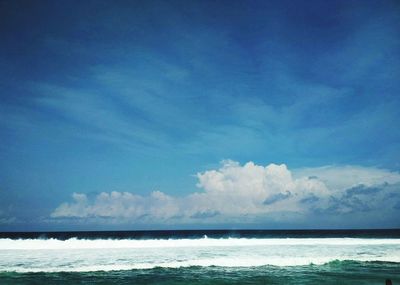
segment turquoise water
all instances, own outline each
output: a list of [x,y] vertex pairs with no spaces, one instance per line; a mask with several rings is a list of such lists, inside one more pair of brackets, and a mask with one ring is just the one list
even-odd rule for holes
[[385,284],[385,279],[391,279],[394,284],[400,284],[400,230],[390,231],[323,231],[274,232],[268,231],[193,231],[144,232],[32,233],[0,233],[0,284],[200,284]]
[[200,284],[323,284],[385,284],[385,279],[390,278],[394,284],[400,284],[400,265],[397,263],[371,262],[334,261],[327,264],[287,267],[280,267],[268,266],[237,268],[213,267],[162,268],[158,268],[142,270],[134,270],[87,272],[30,273],[0,273],[0,284]]

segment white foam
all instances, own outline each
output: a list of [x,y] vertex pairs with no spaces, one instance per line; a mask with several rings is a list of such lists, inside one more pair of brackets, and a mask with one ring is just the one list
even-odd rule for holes
[[107,249],[130,248],[169,248],[192,247],[229,247],[234,246],[238,247],[247,246],[284,246],[307,245],[338,245],[343,246],[366,245],[400,245],[400,239],[372,239],[350,238],[273,238],[269,239],[245,238],[224,238],[218,239],[205,237],[200,239],[146,239],[142,240],[128,239],[97,239],[93,240],[72,238],[67,240],[49,239],[0,239],[0,250],[10,249],[17,250],[63,249]]
[[[311,259],[299,258],[275,258],[262,260],[254,259],[232,259],[226,258],[191,260],[193,261],[179,262],[155,263],[123,264],[93,265],[92,266],[68,267],[64,266],[54,267],[32,267],[30,268],[13,266],[0,271],[25,273],[30,272],[84,272],[107,271],[132,270],[139,269],[168,268],[181,268],[194,266],[207,267],[211,266],[230,267],[247,267],[270,266],[276,266],[280,267],[287,266],[301,266],[313,264],[316,265],[320,265],[335,261],[352,260],[347,258],[339,259],[326,257],[322,258],[315,258]],[[384,258],[377,258],[372,261],[393,262],[400,262],[400,258],[398,257]],[[359,261],[371,261],[361,259]]]
[[200,266],[248,267],[269,265],[276,266],[294,266],[314,264],[323,264],[336,260],[375,261],[400,262],[400,239],[325,238],[273,238],[269,239],[243,238],[224,238],[218,239],[205,237],[200,239],[160,239],[134,240],[126,239],[120,240],[104,239],[90,240],[70,239],[65,241],[54,239],[22,239],[18,240],[0,239],[0,271],[31,272],[63,272],[104,271],[142,269],[149,269],[157,267],[172,268]]

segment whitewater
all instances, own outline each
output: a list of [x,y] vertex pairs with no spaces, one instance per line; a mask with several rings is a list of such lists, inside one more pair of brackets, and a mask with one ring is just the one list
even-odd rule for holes
[[171,239],[86,239],[72,238],[65,240],[51,238],[47,239],[20,239],[0,238],[0,272],[88,272],[164,268],[207,267],[214,266],[234,268],[239,267],[275,266],[280,267],[300,266],[313,264],[320,265],[336,261],[385,262],[400,263],[400,239],[396,238],[230,238],[209,238],[205,235],[203,238]]

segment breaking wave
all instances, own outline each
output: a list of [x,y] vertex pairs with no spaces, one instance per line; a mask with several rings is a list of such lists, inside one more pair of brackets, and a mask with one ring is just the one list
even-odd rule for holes
[[0,239],[0,272],[80,272],[149,269],[160,267],[165,268],[174,268],[198,266],[203,267],[213,266],[232,267],[281,266],[300,266],[312,264],[320,265],[335,261],[351,260],[364,262],[375,261],[400,263],[400,239],[346,238],[212,238],[204,237],[200,239],[94,239],[84,239],[72,238],[67,240],[49,239]]

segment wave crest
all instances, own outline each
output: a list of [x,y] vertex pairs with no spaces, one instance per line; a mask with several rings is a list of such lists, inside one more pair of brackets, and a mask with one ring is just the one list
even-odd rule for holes
[[338,262],[349,260],[360,262],[378,261],[383,262],[400,262],[400,239],[325,238],[267,238],[261,239],[253,238],[224,238],[218,239],[205,237],[198,239],[146,239],[142,240],[132,239],[117,240],[109,239],[97,239],[93,240],[72,238],[67,240],[49,239],[0,239],[0,272],[82,272],[128,270],[160,268],[174,268],[198,266],[203,267],[215,266],[224,267],[297,266],[329,264],[333,266]]
[[400,239],[373,239],[351,238],[267,238],[263,239],[251,238],[209,238],[206,236],[200,239],[144,239],[140,240],[136,239],[83,239],[73,238],[65,240],[52,239],[0,239],[0,250],[4,250],[8,249],[19,250],[64,249],[96,249],[141,248],[169,248],[192,247],[229,247],[233,246],[237,247],[250,246],[305,246],[310,245],[315,246],[328,245],[352,246],[373,245],[400,245]]

